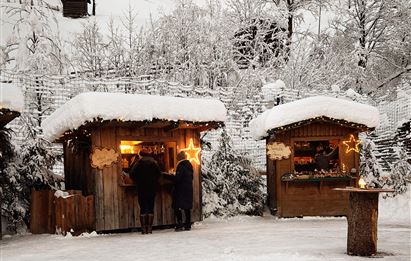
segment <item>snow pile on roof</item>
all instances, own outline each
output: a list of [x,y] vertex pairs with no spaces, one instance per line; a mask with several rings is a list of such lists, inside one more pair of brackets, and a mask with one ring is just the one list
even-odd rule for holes
[[24,107],[24,98],[20,88],[17,87],[12,84],[8,83],[0,83],[0,109],[4,108],[13,111],[23,112],[22,111]]
[[273,108],[264,112],[255,119],[250,122],[251,133],[256,140],[266,137],[269,130],[306,120],[323,116],[339,120],[344,120],[350,122],[364,125],[370,128],[374,128],[378,126],[379,122],[379,113],[376,107],[355,102],[348,100],[323,96],[315,96],[288,103],[273,107]]
[[43,122],[42,126],[45,138],[52,141],[58,138],[66,131],[71,130],[75,130],[88,121],[92,121],[98,118],[105,120],[140,121],[158,119],[176,121],[180,120],[196,122],[225,121],[226,117],[226,109],[221,101],[214,99],[179,98],[175,97],[116,93],[89,92],[80,94],[75,97],[54,112]]

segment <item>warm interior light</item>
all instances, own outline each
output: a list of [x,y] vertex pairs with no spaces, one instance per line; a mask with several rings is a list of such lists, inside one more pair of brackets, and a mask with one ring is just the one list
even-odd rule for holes
[[364,179],[360,178],[358,182],[358,184],[361,189],[365,189],[366,183]]
[[136,154],[138,153],[138,149],[135,146],[143,142],[141,141],[131,141],[124,140],[120,141],[120,148],[121,154]]
[[185,152],[187,156],[187,160],[188,160],[191,162],[195,162],[196,164],[200,164],[199,155],[201,148],[198,148],[194,147],[193,140],[194,139],[190,138],[190,142],[188,147],[180,150]]

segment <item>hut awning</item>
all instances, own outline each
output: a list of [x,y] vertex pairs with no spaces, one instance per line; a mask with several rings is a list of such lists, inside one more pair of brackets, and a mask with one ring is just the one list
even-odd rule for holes
[[0,109],[6,109],[11,111],[22,112],[22,111],[24,107],[24,100],[22,92],[20,88],[13,85],[14,84],[6,83],[0,83]]
[[110,121],[114,120],[130,122],[153,121],[151,120],[183,121],[199,123],[204,122],[224,122],[226,118],[226,109],[221,101],[214,99],[180,98],[176,97],[132,94],[116,93],[89,92],[77,95],[51,114],[48,118],[44,120],[42,126],[45,138],[50,141],[54,141],[64,134],[66,131],[75,130],[86,123],[96,121]]
[[368,128],[374,128],[378,126],[379,122],[379,113],[376,107],[348,100],[337,98],[322,96],[315,96],[276,106],[271,109],[264,112],[250,122],[250,128],[254,139],[259,140],[268,136],[270,131],[286,126],[289,126],[296,123],[313,119],[324,117],[334,120],[338,120],[355,124],[362,125]]

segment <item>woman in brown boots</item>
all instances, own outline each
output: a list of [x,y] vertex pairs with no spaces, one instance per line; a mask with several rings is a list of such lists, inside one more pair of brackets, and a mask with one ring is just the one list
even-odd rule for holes
[[152,227],[154,216],[154,207],[155,197],[159,181],[159,178],[161,174],[159,166],[155,159],[145,150],[141,150],[140,153],[141,158],[138,162],[134,163],[131,169],[131,177],[137,185],[138,195],[138,200],[140,208],[140,221],[142,229],[142,234],[152,234]]

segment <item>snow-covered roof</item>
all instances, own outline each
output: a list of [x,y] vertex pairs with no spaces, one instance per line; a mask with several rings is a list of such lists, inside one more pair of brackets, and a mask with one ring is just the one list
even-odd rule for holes
[[269,131],[281,127],[302,121],[322,117],[326,117],[337,120],[341,120],[357,124],[364,125],[369,128],[374,128],[378,126],[379,122],[379,113],[376,107],[348,100],[337,98],[322,96],[315,96],[276,106],[271,109],[264,112],[250,122],[250,128],[254,139],[258,140],[267,136]]
[[143,121],[157,119],[175,121],[179,120],[193,122],[223,122],[226,118],[226,109],[221,101],[214,99],[182,98],[166,96],[145,95],[117,93],[88,92],[80,94],[70,100],[54,112],[46,119],[43,122],[42,126],[45,138],[51,141],[55,140],[68,130],[75,130],[87,122],[91,122],[96,119],[107,120],[136,121]]
[[22,92],[20,88],[15,86],[15,85],[8,83],[0,83],[0,109],[7,109],[11,111],[13,111],[22,112],[22,111],[24,107],[24,100]]

